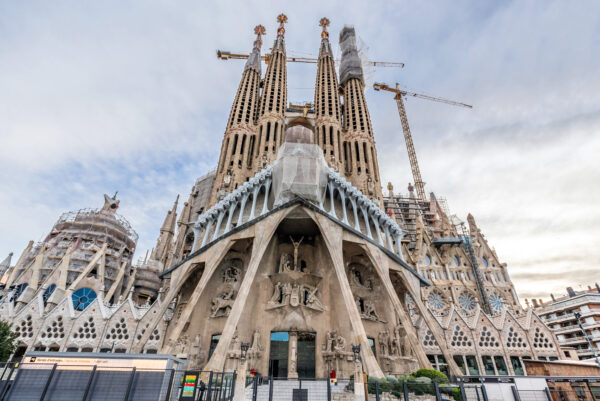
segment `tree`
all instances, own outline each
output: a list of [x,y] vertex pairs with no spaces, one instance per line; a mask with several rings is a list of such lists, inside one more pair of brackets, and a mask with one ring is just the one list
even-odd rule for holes
[[18,336],[19,335],[11,330],[11,326],[8,322],[0,321],[0,361],[2,362],[7,361],[11,354],[13,353],[16,346],[15,341]]

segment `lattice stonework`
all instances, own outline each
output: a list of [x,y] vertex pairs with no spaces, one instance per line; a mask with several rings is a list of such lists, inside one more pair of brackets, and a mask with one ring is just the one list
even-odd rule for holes
[[533,342],[533,347],[539,349],[545,349],[554,348],[554,345],[550,340],[546,334],[539,329],[541,328],[535,328],[535,330]]
[[19,324],[14,326],[13,331],[19,335],[19,337],[24,339],[33,337],[33,324],[31,315],[27,315],[27,317],[23,320]]
[[526,343],[516,330],[512,327],[509,328],[508,336],[506,342],[506,346],[510,348],[525,348],[527,347]]
[[47,326],[41,334],[42,339],[48,338],[46,339],[61,339],[65,337],[65,333],[63,321],[63,316],[58,316],[51,324]]
[[[160,333],[158,329],[155,329],[150,336],[149,339],[150,342],[157,341],[161,340],[160,339]],[[141,332],[137,335],[137,339],[140,340],[145,332],[146,330],[145,328],[140,331]]]
[[480,335],[479,344],[480,347],[500,347],[500,344],[494,335],[492,335],[492,332],[485,327],[483,327]]
[[87,321],[84,321],[82,325],[73,333],[72,338],[79,340],[92,340],[97,338],[97,332],[95,322],[91,316]]
[[110,330],[106,335],[106,339],[113,340],[118,340],[125,341],[129,339],[129,332],[124,318],[122,318],[117,322],[115,323],[114,327],[110,329]]
[[472,342],[465,332],[461,329],[461,327],[457,325],[454,330],[452,336],[450,344],[454,347],[470,347],[472,346]]
[[423,345],[427,347],[433,347],[438,346],[438,344],[434,337],[432,332],[429,330],[427,330],[423,341]]

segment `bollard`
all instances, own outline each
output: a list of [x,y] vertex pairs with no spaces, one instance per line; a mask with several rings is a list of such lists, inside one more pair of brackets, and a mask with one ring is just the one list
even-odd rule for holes
[[434,384],[434,389],[435,393],[436,401],[441,401],[441,397],[439,389],[439,386],[436,380],[432,383]]
[[375,385],[376,401],[380,401],[379,386],[379,382],[376,382]]
[[273,401],[273,377],[270,377],[269,380],[269,401]]
[[553,401],[553,400],[552,396],[548,387],[545,388],[545,393],[548,401]]
[[483,384],[482,383],[481,388],[482,394],[484,401],[489,401],[487,394],[487,392],[485,388],[485,385]]
[[521,401],[519,393],[516,386],[512,385],[511,388],[513,395],[515,401]]
[[462,401],[467,401],[466,396],[464,388],[464,383],[461,381],[459,384],[460,392]]
[[405,401],[409,401],[408,389],[408,385],[406,381],[403,382],[403,387],[404,399]]

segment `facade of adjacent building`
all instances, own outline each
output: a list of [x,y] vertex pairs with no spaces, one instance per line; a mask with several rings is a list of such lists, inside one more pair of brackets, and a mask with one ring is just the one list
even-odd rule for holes
[[465,223],[450,214],[444,201],[431,192],[428,200],[418,199],[410,185],[404,193],[395,193],[391,184],[383,191],[354,29],[346,26],[339,35],[342,52],[339,75],[335,68],[326,19],[322,19],[320,38],[315,34],[315,45],[320,44],[313,109],[288,108],[284,14],[279,16],[278,27],[264,77],[261,71],[262,26],[255,27],[257,37],[243,73],[226,126],[217,168],[197,180],[181,209],[177,200],[164,221],[153,253],[136,265],[131,262],[137,237],[125,219],[115,213],[117,198],[107,196],[101,210],[77,212],[59,220],[44,243],[29,245],[13,267],[9,260],[0,305],[0,317],[13,323],[19,335],[19,354],[31,350],[167,353],[190,360],[191,366],[222,371],[238,368],[241,343],[249,343],[248,366],[258,372],[279,377],[326,377],[334,369],[340,378],[354,374],[353,345],[360,345],[361,362],[368,375],[407,374],[421,367],[433,367],[454,375],[468,374],[497,375],[524,373],[523,359],[563,358],[557,339],[535,312],[521,308],[507,269],[470,215]]
[[[551,301],[545,302],[533,300],[533,308],[543,321],[554,332],[561,347],[565,348],[564,352],[569,355],[574,352],[579,359],[593,359],[600,348],[600,288],[597,283],[594,288],[590,287],[586,290],[574,291],[571,287],[567,287],[567,295],[558,298],[553,295]],[[579,319],[575,315],[579,313]]]

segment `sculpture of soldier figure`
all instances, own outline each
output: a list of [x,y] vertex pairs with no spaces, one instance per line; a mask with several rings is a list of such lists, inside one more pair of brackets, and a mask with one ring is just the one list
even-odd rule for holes
[[275,285],[274,291],[272,296],[270,300],[269,299],[269,303],[275,304],[279,303],[279,299],[280,300],[282,294],[281,293],[282,286],[281,282],[277,282]]
[[281,305],[286,305],[290,303],[290,300],[292,292],[292,285],[288,282],[289,283],[285,283],[282,287],[282,300]]
[[378,337],[380,349],[380,355],[383,356],[387,356],[388,354],[388,350],[389,332],[386,330],[379,333]]

